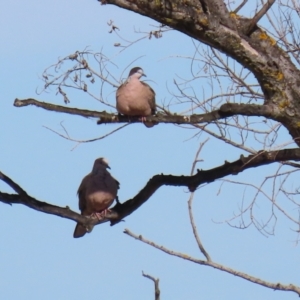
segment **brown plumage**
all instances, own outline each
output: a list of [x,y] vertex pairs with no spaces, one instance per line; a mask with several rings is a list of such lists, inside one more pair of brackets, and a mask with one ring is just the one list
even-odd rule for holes
[[[82,181],[80,185],[78,190],[79,202],[79,209],[81,210],[81,214],[86,216],[104,214],[108,208],[113,202],[117,195],[117,191],[119,188],[119,182],[114,178],[111,175],[107,170],[107,168],[110,168],[107,161],[103,158],[99,158],[95,160],[92,172],[85,176]],[[79,223],[77,223],[73,236],[76,238],[81,237],[87,232],[91,232],[93,225],[87,228]]]
[[[144,121],[145,117],[155,114],[156,110],[155,99],[155,92],[147,83],[140,81],[141,76],[146,76],[143,71],[140,67],[134,67],[129,73],[127,80],[117,89],[116,96],[116,107],[119,113],[124,115],[131,116],[136,116],[141,117],[141,120]],[[148,122],[143,122],[147,127],[151,127],[155,125],[155,124]]]

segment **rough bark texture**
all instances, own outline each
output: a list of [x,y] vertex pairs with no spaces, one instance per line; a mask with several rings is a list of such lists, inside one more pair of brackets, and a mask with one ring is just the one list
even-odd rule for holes
[[[299,133],[300,123],[300,104],[298,100],[300,93],[300,80],[299,71],[288,56],[256,23],[275,1],[269,0],[257,14],[251,19],[242,18],[234,12],[229,12],[222,0],[197,0],[156,1],[113,0],[109,1],[99,1],[103,4],[112,4],[146,16],[171,27],[203,43],[210,45],[231,57],[252,72],[257,79],[264,94],[264,105],[228,103],[223,104],[217,109],[206,113],[187,116],[159,113],[155,116],[147,116],[147,121],[158,123],[193,124],[205,124],[236,115],[265,117],[280,122],[287,128],[297,144],[300,145]],[[206,171],[200,171],[194,176],[157,175],[151,178],[144,188],[134,197],[121,204],[119,203],[113,208],[114,212],[106,217],[106,221],[110,220],[113,224],[117,223],[137,209],[151,197],[155,191],[163,185],[187,186],[192,192],[200,185],[231,174],[236,174],[248,168],[256,167],[271,163],[292,160],[299,161],[300,157],[298,149],[288,149],[272,152],[261,151],[257,154],[246,158],[242,157],[233,163],[226,163],[222,166]],[[21,203],[37,210],[47,213],[54,214],[86,224],[94,222],[76,214],[68,209],[56,207],[46,203],[38,201],[31,197],[9,178],[4,175],[0,179],[14,188],[18,195],[11,195],[0,192],[0,201],[10,204],[15,203]],[[14,105],[18,107],[33,105],[51,111],[60,112],[87,117],[99,118],[98,124],[109,123],[116,123],[141,122],[138,118],[87,110],[55,105],[30,98],[22,100],[16,99]]]
[[[187,124],[198,124],[211,122],[235,115],[254,116],[262,116],[272,118],[273,112],[274,114],[273,107],[265,106],[230,103],[226,103],[221,106],[220,109],[203,114],[195,114],[187,116],[183,115],[174,115],[176,114],[169,115],[158,113],[154,116],[148,116],[145,120],[157,123]],[[55,105],[30,98],[31,99],[15,99],[14,106],[21,107],[32,105],[42,108],[46,110],[64,113],[86,117],[99,118],[97,124],[118,123],[140,123],[141,121],[139,117],[130,117],[128,116],[111,114],[104,111],[100,112]]]
[[235,175],[248,169],[289,160],[300,161],[300,149],[286,149],[272,152],[262,151],[256,154],[245,157],[241,154],[240,158],[233,162],[229,162],[225,161],[223,165],[207,170],[198,170],[196,174],[191,176],[184,176],[166,175],[162,174],[153,176],[147,183],[144,188],[131,199],[129,199],[122,204],[118,202],[104,218],[100,220],[91,219],[87,217],[78,214],[70,210],[69,207],[63,208],[40,201],[27,194],[20,186],[7,176],[0,172],[0,179],[9,185],[18,194],[9,194],[0,192],[0,201],[7,204],[22,204],[38,211],[59,216],[79,222],[85,225],[92,225],[99,224],[104,222],[111,221],[111,225],[117,224],[124,218],[132,213],[148,200],[161,186],[185,186],[191,191],[195,191],[201,184],[213,182],[217,179],[230,175]]
[[[200,1],[192,0],[161,1],[123,0],[102,0],[101,4],[112,4],[131,11],[144,15],[173,28],[203,43],[211,46],[221,51],[229,56],[251,71],[257,79],[261,87],[265,97],[264,106],[261,107],[262,112],[257,115],[264,115],[264,111],[268,111],[267,117],[280,122],[285,126],[298,145],[300,145],[300,100],[300,73],[289,57],[266,32],[261,29],[257,26],[253,26],[252,20],[241,17],[234,13],[227,10],[223,0],[204,0]],[[249,26],[254,29],[249,32]]]
[[[252,72],[259,84],[263,93],[264,101],[262,105],[230,103],[224,103],[215,109],[201,114],[185,115],[178,115],[166,112],[147,117],[146,121],[157,123],[191,124],[209,124],[235,115],[264,117],[281,123],[286,127],[296,143],[300,146],[300,72],[291,60],[289,55],[263,30],[256,24],[276,0],[267,0],[262,7],[251,20],[237,15],[240,7],[233,12],[229,12],[223,0],[176,0],[172,1],[150,0],[97,0],[104,4],[115,5],[151,18],[191,37],[224,53]],[[22,204],[37,211],[55,215],[72,220],[86,226],[91,226],[110,221],[113,226],[135,211],[142,205],[162,186],[187,187],[192,194],[198,187],[229,175],[236,175],[250,168],[260,167],[274,163],[288,164],[298,169],[300,165],[290,161],[300,161],[300,148],[273,151],[260,151],[246,157],[242,155],[236,160],[232,162],[225,161],[222,165],[206,170],[197,170],[196,174],[188,176],[158,174],[152,177],[138,193],[132,198],[117,204],[100,220],[80,215],[66,207],[58,207],[36,199],[31,196],[16,183],[0,171],[0,179],[14,190],[16,194],[0,193],[0,202],[8,204]],[[271,283],[213,262],[198,238],[197,242],[200,250],[207,260],[201,260],[193,259],[185,254],[176,253],[125,230],[127,234],[141,241],[172,255],[221,270],[263,286],[276,290],[292,291],[300,295],[300,288],[292,284]],[[74,108],[50,104],[30,98],[21,100],[16,99],[14,104],[17,108],[32,105],[51,111],[66,113],[86,117],[98,118],[98,124],[113,123],[132,123],[141,122],[138,117],[132,117]],[[77,60],[80,70],[88,70],[88,63],[77,52],[67,58],[71,60]],[[155,299],[160,299],[159,280],[145,273],[144,276],[154,281],[155,285]],[[59,87],[59,92],[64,98],[65,104],[69,102],[66,93]],[[84,86],[82,90],[86,92],[88,87]],[[45,82],[50,86],[53,81]]]
[[[147,121],[158,123],[197,124],[205,124],[236,115],[265,117],[280,122],[287,128],[297,144],[300,145],[299,133],[300,123],[300,104],[298,100],[300,93],[300,80],[299,71],[288,56],[256,23],[274,2],[274,0],[269,0],[257,14],[251,19],[242,18],[234,12],[228,12],[223,0],[214,0],[138,1],[113,0],[109,1],[99,1],[103,4],[111,4],[144,15],[173,28],[201,42],[214,47],[231,57],[252,72],[259,82],[264,95],[264,104],[260,105],[229,103],[225,103],[215,110],[202,114],[186,116],[171,114],[159,114],[147,117]],[[262,151],[255,155],[246,158],[242,157],[233,163],[226,163],[222,166],[206,171],[200,171],[194,176],[157,175],[151,178],[145,187],[133,198],[126,201],[122,204],[118,203],[113,209],[114,213],[108,217],[114,225],[137,209],[152,196],[155,191],[163,185],[187,186],[192,192],[200,185],[231,174],[236,174],[248,168],[256,167],[271,163],[292,160],[299,161],[300,157],[298,149],[287,149],[279,151],[271,152]],[[87,117],[99,118],[98,124],[109,123],[116,123],[141,122],[138,118],[100,112],[67,107],[43,102],[31,98],[22,100],[16,99],[14,105],[18,107],[33,105],[51,111],[60,112]],[[0,201],[7,203],[21,203],[39,211],[62,216],[86,224],[91,221],[66,209],[53,206],[38,201],[29,196],[13,182],[3,175],[1,179],[14,188],[18,195],[0,194]]]

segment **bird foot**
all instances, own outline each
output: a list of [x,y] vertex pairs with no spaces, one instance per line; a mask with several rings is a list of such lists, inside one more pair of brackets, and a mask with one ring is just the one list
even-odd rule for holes
[[143,124],[146,120],[146,117],[145,116],[141,116],[140,118],[139,116],[139,122],[140,120]]
[[100,220],[106,216],[108,212],[112,212],[111,211],[110,209],[104,209],[106,210],[102,210],[101,212],[95,212],[91,214],[92,219],[93,218],[98,218],[96,219]]
[[152,122],[148,122],[146,117],[145,116],[141,116],[140,118],[139,116],[139,121],[141,121],[146,127],[150,128],[154,126],[155,125],[157,125],[157,123]]

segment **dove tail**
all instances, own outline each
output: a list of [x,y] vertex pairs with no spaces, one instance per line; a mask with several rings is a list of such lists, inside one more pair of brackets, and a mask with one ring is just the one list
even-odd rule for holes
[[74,231],[73,236],[75,238],[79,238],[85,235],[87,231],[86,228],[87,227],[85,227],[79,223],[77,223],[77,224]]

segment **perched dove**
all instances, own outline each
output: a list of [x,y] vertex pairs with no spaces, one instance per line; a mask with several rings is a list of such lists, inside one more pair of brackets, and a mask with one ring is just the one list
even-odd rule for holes
[[[140,81],[140,78],[145,75],[142,68],[136,67],[130,70],[127,80],[117,89],[116,94],[116,107],[119,113],[128,116],[136,116],[140,117],[143,122],[145,121],[145,117],[155,114],[156,110],[155,99],[155,92],[147,83]],[[155,124],[148,122],[144,124],[148,127],[153,127]]]
[[[95,160],[93,168],[91,173],[84,177],[80,185],[78,190],[79,202],[79,209],[81,210],[81,214],[87,216],[94,215],[98,217],[105,215],[108,208],[113,202],[117,195],[117,191],[119,188],[119,182],[114,178],[111,175],[106,169],[110,168],[106,159],[104,158],[99,158]],[[82,237],[86,232],[90,232],[94,227],[87,228],[79,223],[77,223],[73,236],[75,238]]]

